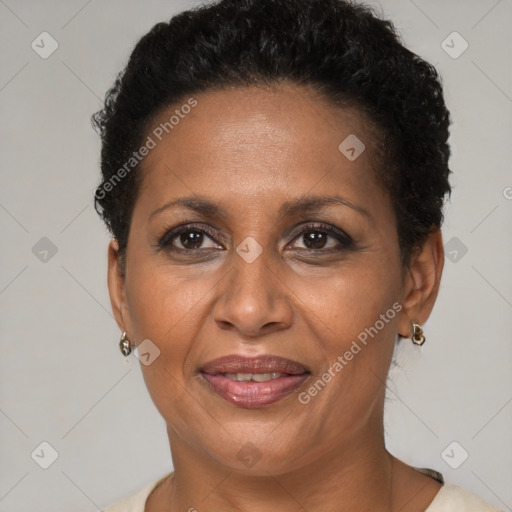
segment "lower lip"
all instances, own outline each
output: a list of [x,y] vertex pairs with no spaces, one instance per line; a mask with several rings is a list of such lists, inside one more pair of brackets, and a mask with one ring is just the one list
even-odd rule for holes
[[245,408],[257,408],[272,404],[293,393],[307,378],[309,374],[292,375],[284,376],[264,382],[260,382],[250,381],[246,382],[236,381],[220,375],[211,375],[200,373],[203,377],[217,394],[229,402],[237,406]]

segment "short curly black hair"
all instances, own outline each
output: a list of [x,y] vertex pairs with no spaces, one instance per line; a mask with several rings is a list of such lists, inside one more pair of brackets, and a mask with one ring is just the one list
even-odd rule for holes
[[403,46],[392,22],[382,19],[367,5],[342,0],[222,0],[186,11],[154,26],[135,46],[128,63],[106,95],[103,109],[92,116],[93,126],[99,131],[102,141],[101,159],[102,181],[95,191],[95,207],[124,253],[127,244],[132,213],[140,181],[136,164],[127,170],[126,164],[145,139],[150,122],[165,108],[193,94],[208,90],[253,85],[270,86],[285,82],[313,87],[335,106],[353,106],[364,112],[379,132],[379,178],[390,196],[395,211],[402,261],[406,266],[412,250],[420,246],[430,232],[442,225],[444,198],[451,193],[448,164],[450,149],[448,144],[450,117],[444,101],[441,80],[434,67]]

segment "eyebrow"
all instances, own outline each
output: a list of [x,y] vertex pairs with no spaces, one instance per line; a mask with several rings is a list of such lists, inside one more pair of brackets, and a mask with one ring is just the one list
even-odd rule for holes
[[[339,196],[322,196],[318,197],[312,196],[303,196],[285,202],[280,208],[278,212],[279,216],[292,216],[307,213],[309,214],[317,212],[330,205],[341,205],[350,208],[372,220],[374,219],[365,208],[358,206]],[[228,214],[216,204],[208,199],[196,196],[192,196],[170,201],[153,211],[150,215],[151,218],[163,211],[176,206],[181,206],[207,216],[223,218],[227,218]]]

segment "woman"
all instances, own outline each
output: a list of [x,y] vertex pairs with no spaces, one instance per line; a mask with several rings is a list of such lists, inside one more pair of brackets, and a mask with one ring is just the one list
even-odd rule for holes
[[457,486],[445,484],[441,474],[429,469],[409,467],[386,450],[383,431],[383,411],[387,376],[397,338],[408,337],[419,346],[425,342],[422,325],[428,319],[437,297],[444,259],[441,231],[443,202],[449,191],[449,118],[436,69],[402,46],[392,24],[376,17],[367,7],[338,0],[224,0],[160,22],[140,40],[94,121],[102,136],[102,182],[95,192],[96,207],[113,235],[108,252],[108,281],[113,313],[122,332],[120,347],[125,356],[135,349],[149,393],[167,425],[174,471],[106,511],[349,511],[487,511],[498,510]]

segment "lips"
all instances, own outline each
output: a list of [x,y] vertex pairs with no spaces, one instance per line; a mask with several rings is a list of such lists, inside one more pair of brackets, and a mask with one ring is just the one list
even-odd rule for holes
[[265,355],[250,358],[236,355],[222,357],[206,363],[200,370],[200,374],[209,385],[210,389],[229,402],[237,406],[247,408],[256,408],[271,404],[291,394],[307,379],[310,372],[306,367],[295,361],[277,356]]

